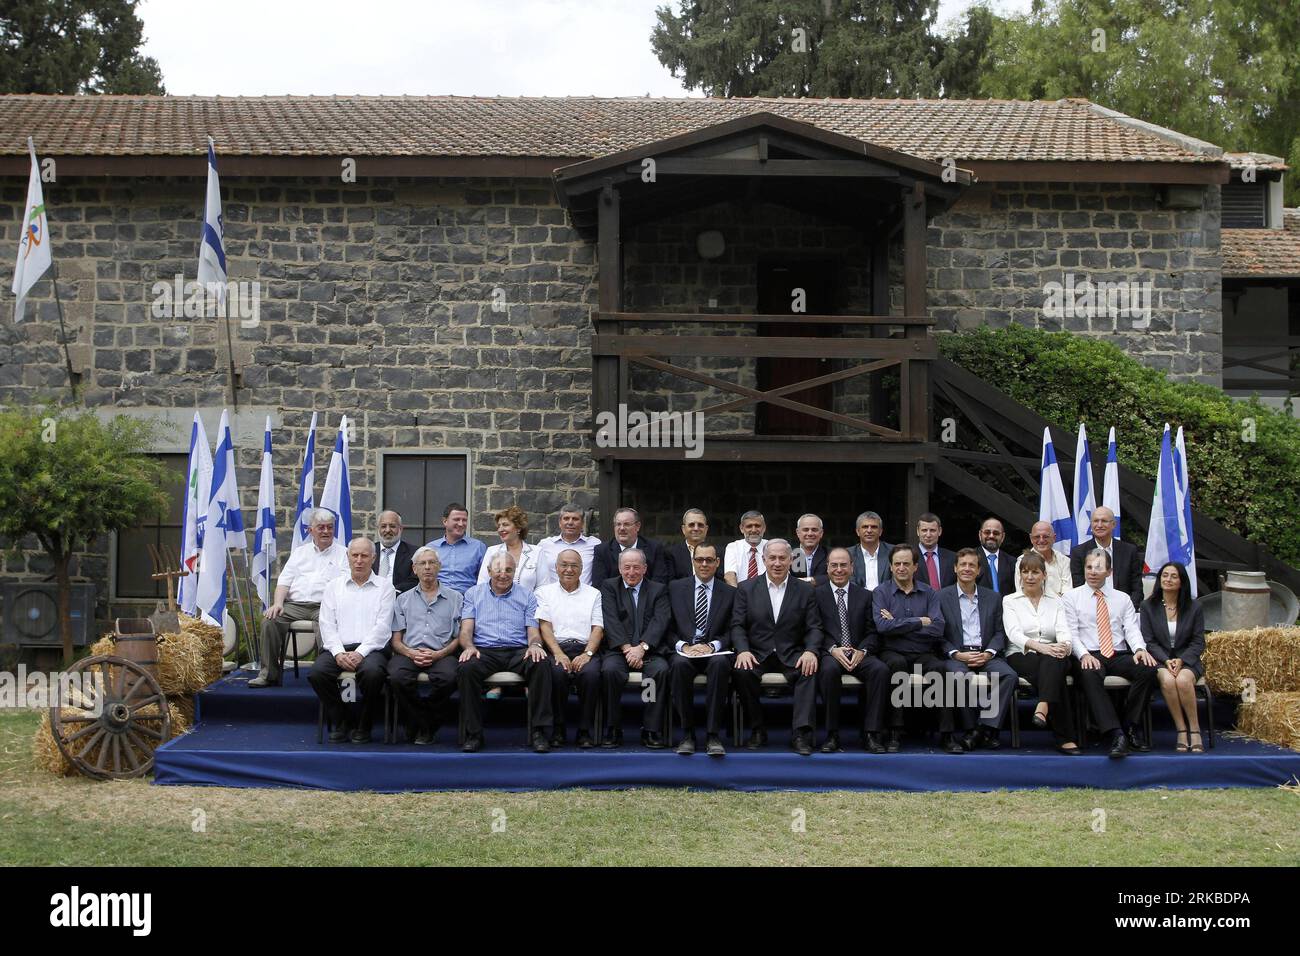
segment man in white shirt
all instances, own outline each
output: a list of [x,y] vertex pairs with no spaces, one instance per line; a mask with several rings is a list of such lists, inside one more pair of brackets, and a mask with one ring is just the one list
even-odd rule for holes
[[[1138,722],[1157,680],[1157,662],[1145,649],[1138,616],[1126,594],[1104,586],[1112,572],[1110,555],[1102,549],[1096,549],[1084,559],[1085,584],[1071,590],[1063,598],[1065,615],[1073,641],[1073,651],[1079,662],[1078,678],[1100,732],[1111,737],[1110,757],[1125,757],[1131,750],[1149,751],[1149,743],[1138,729]],[[1127,734],[1121,725],[1104,683],[1105,676],[1122,676],[1131,682],[1125,704],[1125,723],[1129,729]]]
[[880,515],[873,511],[864,511],[856,520],[855,529],[859,539],[859,546],[852,549],[853,572],[852,581],[871,591],[891,578],[890,555],[893,546],[882,541],[883,521]]
[[558,581],[538,587],[534,593],[536,604],[535,617],[541,637],[551,657],[554,728],[550,742],[552,747],[562,747],[565,742],[565,708],[571,686],[576,687],[581,713],[576,743],[579,748],[589,749],[594,746],[592,735],[600,689],[600,665],[594,659],[603,637],[603,616],[601,594],[597,588],[581,583],[582,557],[574,548],[559,552],[556,562]]
[[339,677],[351,672],[361,695],[360,715],[349,737],[353,743],[369,743],[375,708],[380,700],[387,675],[387,658],[384,652],[391,638],[395,593],[388,582],[372,574],[377,549],[369,538],[357,537],[348,545],[347,554],[350,574],[333,579],[325,586],[320,605],[319,622],[322,647],[307,678],[324,706],[331,726],[330,742],[341,742],[348,737],[349,716],[343,700]]
[[764,549],[768,543],[764,536],[766,528],[764,516],[759,512],[751,510],[742,515],[739,527],[742,538],[727,545],[724,556],[724,580],[733,587],[740,583],[762,575],[764,571]]
[[248,682],[250,688],[279,686],[281,682],[281,658],[292,623],[300,621],[316,621],[325,586],[332,579],[345,575],[348,571],[347,548],[334,539],[335,518],[327,509],[316,509],[311,517],[309,527],[311,540],[294,549],[278,576],[273,603],[265,609],[260,641],[261,666],[258,676]]
[[[1032,548],[1043,560],[1046,570],[1043,585],[1044,595],[1060,598],[1073,587],[1069,559],[1054,547],[1056,540],[1055,530],[1050,522],[1040,521],[1032,525],[1030,531],[1030,540]],[[1017,557],[1015,567],[1015,588],[1019,592],[1021,585],[1020,557]]]
[[544,539],[538,546],[537,588],[558,581],[555,564],[560,552],[566,549],[576,550],[582,558],[581,584],[592,585],[591,574],[595,549],[601,542],[597,536],[583,534],[584,510],[572,502],[562,508],[558,520],[559,534]]

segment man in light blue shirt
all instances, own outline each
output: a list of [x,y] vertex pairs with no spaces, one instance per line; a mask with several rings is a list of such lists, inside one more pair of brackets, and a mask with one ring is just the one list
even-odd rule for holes
[[476,584],[478,575],[486,550],[486,545],[477,539],[467,537],[468,517],[467,509],[461,503],[451,503],[443,510],[445,536],[429,542],[427,546],[437,551],[441,562],[440,583],[464,594]]

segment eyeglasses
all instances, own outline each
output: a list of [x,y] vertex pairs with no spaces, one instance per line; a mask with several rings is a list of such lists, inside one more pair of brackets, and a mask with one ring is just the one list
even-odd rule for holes
[[693,559],[694,563],[709,564],[718,563],[718,559],[715,557],[695,557]]

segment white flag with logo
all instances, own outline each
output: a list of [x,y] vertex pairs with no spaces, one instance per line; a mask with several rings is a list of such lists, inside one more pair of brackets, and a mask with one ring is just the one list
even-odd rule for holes
[[200,415],[196,411],[193,422],[187,470],[187,484],[182,524],[181,569],[189,574],[179,579],[178,603],[181,610],[193,617],[196,611],[198,577],[211,485],[213,465],[211,452]]
[[204,218],[199,255],[197,279],[204,286],[205,300],[209,290],[215,295],[219,314],[223,314],[226,292],[227,273],[224,246],[224,224],[221,209],[220,187],[213,140],[209,136],[208,155],[208,168]]
[[16,297],[14,320],[21,321],[27,294],[36,283],[52,265],[52,251],[38,163],[32,139],[28,138],[31,166],[12,290]]
[[226,603],[226,566],[228,549],[245,550],[246,543],[235,473],[235,460],[228,413],[223,410],[218,432],[218,443],[213,463],[212,485],[200,569],[198,605],[215,622],[223,622]]

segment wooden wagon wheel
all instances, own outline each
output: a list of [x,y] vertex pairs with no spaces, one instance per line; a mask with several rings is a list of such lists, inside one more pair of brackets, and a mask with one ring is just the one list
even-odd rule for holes
[[154,676],[140,664],[115,655],[102,655],[80,660],[68,670],[68,675],[81,674],[81,680],[69,685],[68,700],[57,701],[50,711],[51,729],[59,750],[82,773],[95,779],[122,779],[140,776],[153,769],[154,749],[170,737],[170,714],[167,700]]

